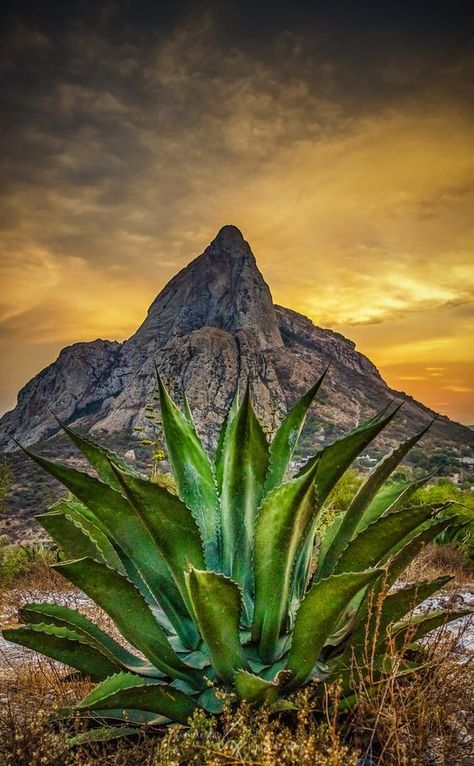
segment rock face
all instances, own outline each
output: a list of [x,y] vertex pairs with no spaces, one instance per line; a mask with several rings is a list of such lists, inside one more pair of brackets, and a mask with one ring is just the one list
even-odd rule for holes
[[[238,382],[250,379],[257,410],[270,429],[283,411],[331,363],[318,416],[323,428],[318,437],[331,436],[355,425],[397,395],[407,399],[398,427],[392,428],[392,440],[408,427],[413,431],[433,414],[424,406],[388,388],[374,365],[355,349],[355,344],[337,333],[317,327],[308,319],[293,311],[273,305],[269,288],[258,269],[250,247],[235,226],[225,226],[206,250],[173,278],[152,303],[145,321],[130,339],[122,343],[99,340],[89,343],[78,343],[63,350],[56,361],[29,382],[20,392],[17,407],[0,420],[0,449],[6,452],[15,448],[12,436],[26,445],[54,436],[59,429],[49,407],[63,420],[98,437],[109,437],[147,424],[144,411],[153,394],[155,385],[155,364],[177,400],[186,389],[199,429],[211,446]],[[473,432],[441,416],[431,431],[432,443],[458,445],[472,442]]]

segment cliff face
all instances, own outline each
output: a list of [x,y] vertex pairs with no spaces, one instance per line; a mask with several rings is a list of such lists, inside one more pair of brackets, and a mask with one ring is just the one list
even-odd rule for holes
[[[17,407],[0,420],[0,449],[13,450],[12,436],[26,445],[54,436],[58,428],[49,408],[65,421],[84,431],[105,437],[146,424],[144,409],[153,394],[155,383],[155,363],[177,400],[186,389],[199,428],[211,446],[239,378],[244,383],[249,376],[257,409],[270,428],[284,410],[330,364],[324,399],[318,410],[319,419],[334,433],[353,427],[361,418],[371,414],[395,396],[403,396],[407,401],[399,422],[399,430],[408,425],[413,430],[433,414],[422,405],[389,389],[370,360],[356,351],[353,343],[337,333],[317,327],[308,319],[292,311],[275,305],[249,246],[235,226],[225,226],[206,250],[173,278],[152,303],[145,320],[133,336],[122,344],[100,340],[89,343],[78,343],[63,350],[56,361],[29,382],[19,394]],[[467,428],[440,417],[430,436],[438,444],[465,444],[474,436]]]

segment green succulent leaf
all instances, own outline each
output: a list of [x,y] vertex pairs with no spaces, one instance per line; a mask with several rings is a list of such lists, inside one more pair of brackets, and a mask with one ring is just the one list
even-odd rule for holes
[[101,563],[91,559],[81,559],[76,561],[57,564],[53,567],[96,602],[112,619],[124,638],[144,654],[155,667],[166,674],[185,680],[192,684],[196,684],[196,672],[187,667],[179,658],[172,649],[163,630],[156,621],[148,605],[133,584],[123,576]]
[[89,556],[103,561],[104,559],[97,546],[81,522],[73,522],[71,518],[58,509],[35,515],[36,519],[67,556],[72,557],[76,556],[83,557]]
[[277,487],[267,494],[261,505],[255,528],[255,607],[253,627],[253,639],[260,642],[260,652],[263,659],[273,660],[275,656],[276,643],[287,615],[291,577],[296,552],[308,528],[313,522],[316,512],[314,492],[314,477],[319,464],[315,464],[312,469],[301,476]]
[[396,623],[393,627],[393,631],[397,645],[400,648],[406,645],[409,640],[410,647],[423,638],[429,633],[452,622],[468,617],[473,614],[473,610],[461,610],[457,611],[435,610],[430,612],[412,616],[407,620]]
[[380,636],[384,636],[384,634],[388,625],[398,621],[413,609],[442,588],[453,579],[451,576],[442,576],[430,581],[419,581],[398,589],[394,592],[385,597],[382,607],[379,628]]
[[190,511],[179,498],[153,482],[125,474],[115,469],[129,501],[145,524],[165,561],[184,599],[189,607],[184,571],[191,565],[197,568],[205,568],[202,541],[198,527]]
[[225,681],[232,682],[236,671],[248,667],[240,642],[239,627],[242,605],[241,593],[238,585],[222,574],[198,570],[191,567],[186,574],[186,581],[195,616],[201,635],[209,650],[212,665],[217,675]]
[[[91,711],[85,710],[78,710],[75,708],[62,708],[56,716],[59,720],[73,717],[95,725],[106,726],[120,722],[122,731],[127,726],[133,727],[132,732],[139,733],[138,727],[145,726],[161,726],[165,724],[170,723],[170,719],[152,712],[130,708],[102,708]],[[94,731],[98,729],[89,729],[89,731]]]
[[219,714],[224,710],[225,704],[222,694],[219,693],[219,689],[215,687],[209,687],[200,694],[197,700],[200,706],[204,708],[208,712],[215,714]]
[[158,681],[150,679],[146,679],[127,673],[120,673],[106,679],[79,703],[75,707],[75,709],[92,711],[98,709],[110,707],[123,708],[135,708],[165,716],[170,719],[186,725],[190,717],[199,706],[197,702],[182,692]]
[[[357,456],[388,424],[399,410],[401,405],[390,411],[390,403],[380,413],[356,428],[348,434],[320,451],[303,466],[298,475],[302,475],[317,464],[317,469],[315,477],[316,496],[318,505],[322,507],[330,492],[341,477]],[[292,591],[301,594],[301,583],[305,583],[307,578],[307,567],[310,560],[314,544],[316,518],[301,543],[297,554],[294,571]],[[322,568],[318,573],[318,577],[323,577]]]
[[77,433],[56,418],[61,427],[71,440],[78,448],[96,471],[101,480],[117,491],[120,491],[120,486],[111,466],[114,465],[123,471],[132,475],[138,475],[136,471],[119,455],[115,452],[104,447],[99,446],[85,437]]
[[89,645],[94,647],[111,661],[115,665],[115,669],[128,670],[142,675],[159,676],[163,674],[147,662],[134,655],[121,645],[82,614],[65,606],[47,603],[31,603],[23,606],[18,612],[21,620],[28,625],[47,623],[68,628],[83,637]]
[[244,606],[248,622],[251,618],[253,589],[254,591],[252,561],[255,518],[262,495],[264,481],[268,466],[268,446],[265,435],[252,407],[249,385],[247,387],[243,399],[235,414],[228,423],[224,441],[221,451],[219,467],[221,551],[222,571],[240,585],[244,595]]
[[340,438],[332,444],[324,448],[306,463],[299,472],[299,476],[310,470],[314,463],[318,463],[318,468],[315,478],[319,503],[323,503],[331,490],[354,460],[390,422],[401,407],[398,406],[390,412],[382,417],[376,417],[359,426],[345,436]]
[[316,382],[291,408],[279,426],[269,447],[270,462],[265,484],[265,494],[283,482],[292,456],[297,444],[306,419],[307,413],[324,380],[329,368],[327,368]]
[[184,389],[182,393],[183,407],[183,413],[187,420],[194,430],[196,430],[192,413],[187,395]]
[[240,669],[235,675],[235,686],[238,697],[245,701],[258,704],[273,704],[277,700],[279,692],[279,688],[277,683],[265,680],[254,674]]
[[334,630],[339,618],[350,602],[359,591],[374,583],[381,574],[381,570],[376,569],[363,572],[345,572],[341,574],[335,574],[314,584],[303,599],[297,614],[293,631],[293,637],[286,667],[292,672],[291,686],[296,686],[304,682],[309,676],[319,657],[327,639]]
[[388,562],[386,582],[387,587],[391,587],[426,544],[432,542],[439,534],[452,525],[456,518],[454,515],[440,520],[434,520],[426,523],[420,532],[410,539]]
[[229,424],[235,415],[239,407],[239,386],[237,382],[236,391],[222,423],[216,447],[215,458],[215,467],[217,486],[219,495],[220,495],[222,483],[222,454],[227,428]]
[[108,538],[91,519],[91,514],[85,506],[74,498],[62,499],[53,505],[49,511],[35,517],[42,525],[68,557],[75,558],[89,556],[104,561],[110,566],[123,574],[127,573],[122,562],[113,545]]
[[430,581],[420,581],[401,588],[385,597],[379,611],[375,606],[374,611],[361,621],[351,637],[350,651],[360,655],[367,636],[373,648],[374,641],[377,646],[386,645],[388,641],[388,628],[399,621],[414,608],[446,585],[452,579],[449,575]]
[[104,654],[91,644],[80,634],[68,628],[55,625],[40,623],[23,627],[3,630],[2,633],[5,640],[13,642],[43,654],[53,659],[75,668],[95,680],[100,680],[116,672],[117,666]]
[[[153,538],[143,521],[126,499],[112,488],[87,474],[65,465],[57,464],[47,459],[25,450],[33,460],[61,482],[91,511],[91,517],[109,539],[113,540],[125,555],[123,559],[127,574],[148,600],[162,606],[178,633],[191,648],[195,646],[197,635],[188,611],[174,579]],[[129,559],[132,563],[132,572],[128,572],[127,563]],[[138,583],[134,576],[137,571],[141,577]]]
[[427,506],[421,506],[392,513],[377,520],[351,540],[339,558],[334,569],[335,573],[347,571],[361,571],[372,565],[383,561],[398,544],[432,516],[432,508]]
[[94,742],[106,742],[129,736],[136,736],[138,733],[138,729],[124,726],[112,727],[105,726],[107,727],[99,727],[83,732],[68,739],[68,744],[70,748],[80,746]]
[[376,495],[367,507],[362,516],[358,525],[358,531],[362,530],[382,515],[407,507],[408,502],[414,493],[423,486],[437,473],[433,472],[413,481],[396,481],[391,483],[387,483]]
[[161,413],[168,457],[176,483],[179,497],[191,511],[200,529],[207,564],[210,568],[219,566],[218,536],[218,499],[214,474],[210,461],[194,428],[174,403],[165,389],[159,375],[158,377]]
[[385,457],[376,467],[359,489],[346,511],[342,515],[341,522],[333,541],[324,558],[319,560],[320,576],[324,577],[332,573],[339,557],[355,533],[359,529],[364,513],[380,489],[409,451],[427,432],[428,426],[400,445]]

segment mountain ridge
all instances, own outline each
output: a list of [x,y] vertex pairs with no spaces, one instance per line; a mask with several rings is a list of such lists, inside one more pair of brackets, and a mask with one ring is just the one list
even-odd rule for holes
[[[107,434],[146,424],[143,411],[153,392],[155,363],[178,400],[185,388],[195,410],[198,424],[206,434],[208,445],[212,443],[238,380],[250,377],[257,409],[269,429],[273,427],[292,399],[314,380],[329,361],[333,366],[326,385],[339,396],[340,413],[338,425],[351,427],[360,414],[383,405],[388,397],[400,397],[410,404],[408,415],[416,422],[435,413],[402,392],[393,391],[384,382],[376,366],[357,350],[353,342],[336,332],[316,326],[311,320],[295,311],[273,304],[270,290],[257,266],[252,250],[237,227],[228,224],[222,228],[207,248],[174,276],[154,299],[143,322],[131,336],[122,343],[101,339],[73,344],[61,350],[57,360],[39,373],[20,390],[16,407],[0,419],[0,449],[7,451],[13,449],[12,436],[28,445],[53,436],[59,429],[49,407],[64,421],[78,424],[85,432]],[[468,428],[440,416],[438,421],[449,425],[446,441],[461,442],[470,433]],[[348,380],[355,374],[368,379],[368,390],[364,391],[363,380]]]

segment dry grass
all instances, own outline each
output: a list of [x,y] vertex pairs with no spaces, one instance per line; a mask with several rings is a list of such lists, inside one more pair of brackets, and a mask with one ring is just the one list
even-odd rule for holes
[[252,766],[358,766],[358,754],[350,744],[342,743],[335,720],[325,723],[313,715],[308,694],[300,698],[300,711],[286,720],[272,716],[264,709],[256,710],[245,704],[236,709],[229,707],[219,719],[196,713],[189,727],[173,726],[140,736],[135,740],[122,740],[104,745],[94,744],[70,750],[67,743],[68,737],[80,730],[80,722],[75,722],[73,730],[51,722],[52,712],[84,694],[87,688],[82,682],[64,680],[52,663],[42,660],[27,666],[5,686],[7,701],[0,716],[0,763],[4,766],[180,766],[186,764],[197,766],[220,766],[227,764]]
[[435,578],[444,575],[450,575],[455,579],[450,587],[458,589],[464,585],[472,584],[474,577],[474,562],[466,557],[460,548],[454,544],[446,544],[444,545],[427,545],[419,555],[412,562],[405,572],[404,577],[407,581],[412,581]]
[[378,766],[460,766],[474,763],[474,738],[470,734],[474,726],[474,658],[464,657],[461,662],[455,650],[462,638],[462,630],[456,634],[442,627],[425,646],[423,659],[424,667],[416,672],[397,677],[404,648],[398,652],[391,646],[392,672],[381,681],[374,676],[367,661],[354,671],[357,681],[359,703],[346,721],[347,735],[352,744],[360,749],[365,762]]
[[409,766],[467,766],[474,762],[473,739],[468,737],[474,714],[473,696],[474,678],[471,667],[462,666],[452,660],[446,637],[442,631],[427,657],[431,664],[420,674],[398,680],[393,673],[373,688],[369,688],[367,675],[362,671],[359,681],[360,702],[355,710],[342,715],[334,712],[340,699],[337,687],[328,690],[322,708],[314,703],[308,691],[299,697],[299,713],[273,717],[264,709],[256,710],[246,705],[228,709],[220,719],[197,714],[190,727],[174,726],[129,740],[68,750],[67,737],[80,730],[80,722],[73,724],[73,729],[51,722],[51,712],[84,694],[90,686],[80,681],[66,681],[55,664],[43,659],[27,664],[3,686],[6,703],[0,716],[0,763],[4,766],[204,766],[238,765],[247,766]]

